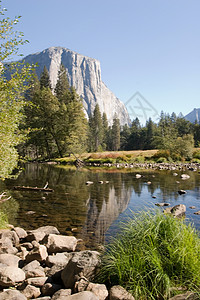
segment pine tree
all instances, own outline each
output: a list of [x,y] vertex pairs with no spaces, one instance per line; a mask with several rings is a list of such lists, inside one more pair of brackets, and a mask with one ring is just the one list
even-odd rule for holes
[[100,109],[98,103],[95,107],[94,111],[92,116],[90,116],[89,124],[90,132],[89,136],[91,139],[90,143],[90,147],[91,151],[98,151],[102,149],[103,135],[103,127],[101,114]]
[[48,71],[46,67],[47,66],[44,66],[43,71],[41,74],[40,81],[40,86],[41,90],[44,86],[44,88],[48,88],[51,89],[51,84]]
[[118,151],[120,148],[120,122],[116,115],[115,116],[113,120],[112,131],[112,150],[114,151]]
[[69,88],[70,88],[67,76],[66,69],[62,63],[60,66],[60,68],[58,74],[58,78],[54,92],[58,99],[61,101],[68,91],[69,93]]
[[106,113],[104,112],[102,116],[102,120],[103,132],[102,149],[105,150],[109,149],[108,148],[108,139],[109,131],[108,133],[109,129],[108,122]]

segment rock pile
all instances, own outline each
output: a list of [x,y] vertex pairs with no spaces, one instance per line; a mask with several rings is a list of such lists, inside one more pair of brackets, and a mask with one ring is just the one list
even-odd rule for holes
[[119,286],[114,286],[108,291],[105,285],[92,282],[100,265],[100,261],[99,252],[87,250],[81,251],[76,251],[78,241],[75,237],[60,235],[59,231],[53,226],[46,226],[27,232],[23,228],[13,227],[9,229],[0,230],[0,300],[7,300],[11,299],[20,300],[32,299],[43,300],[100,300],[109,299],[114,300],[121,299],[135,299],[125,290]]

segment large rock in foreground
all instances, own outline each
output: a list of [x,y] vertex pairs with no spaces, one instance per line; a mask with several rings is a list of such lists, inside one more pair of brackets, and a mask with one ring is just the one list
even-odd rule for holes
[[92,280],[94,277],[96,271],[99,266],[100,263],[99,254],[97,251],[93,251],[87,250],[86,251],[76,252],[71,259],[64,269],[61,274],[61,277],[65,287],[68,288],[73,288],[75,283],[78,278],[83,276],[87,278],[88,280]]

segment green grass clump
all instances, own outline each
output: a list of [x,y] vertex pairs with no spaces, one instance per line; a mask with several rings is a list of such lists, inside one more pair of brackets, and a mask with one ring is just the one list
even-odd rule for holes
[[6,214],[2,211],[0,211],[0,229],[6,228],[8,223],[8,219]]
[[132,293],[136,299],[168,299],[173,296],[171,291],[176,287],[180,287],[185,288],[191,291],[197,291],[200,287],[200,239],[196,231],[192,225],[186,225],[184,221],[165,215],[161,211],[155,211],[143,212],[134,215],[127,223],[123,225],[119,234],[106,247],[105,253],[102,256],[102,266],[99,274],[98,279],[111,286],[117,284],[121,285]]

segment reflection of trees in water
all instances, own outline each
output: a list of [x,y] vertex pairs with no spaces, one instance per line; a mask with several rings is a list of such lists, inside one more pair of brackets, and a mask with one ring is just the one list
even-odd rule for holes
[[[16,180],[7,180],[3,188],[10,188],[15,185],[35,186],[42,187],[48,182],[50,187],[54,189],[54,193],[45,193],[14,191],[10,189],[10,192],[19,205],[18,215],[15,216],[14,223],[28,229],[50,224],[57,226],[62,233],[74,234],[79,237],[88,240],[89,244],[102,242],[106,231],[113,221],[118,218],[119,214],[126,209],[130,200],[133,190],[136,195],[141,196],[143,191],[147,191],[151,196],[155,195],[159,195],[159,200],[168,202],[170,198],[177,199],[180,197],[177,192],[180,189],[188,190],[195,189],[200,197],[199,191],[200,179],[200,175],[196,172],[185,172],[190,174],[191,178],[184,181],[180,178],[180,174],[176,177],[172,175],[174,171],[132,171],[128,173],[122,172],[94,172],[86,170],[80,170],[45,164],[26,164],[24,170]],[[36,214],[25,215],[30,209]],[[85,184],[89,180],[95,183],[88,186]],[[139,173],[143,176],[138,179],[134,176]],[[77,230],[71,232],[72,227]],[[146,185],[149,180],[151,185]],[[98,182],[103,180],[104,184]],[[110,181],[106,185],[105,181]]]

